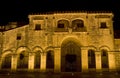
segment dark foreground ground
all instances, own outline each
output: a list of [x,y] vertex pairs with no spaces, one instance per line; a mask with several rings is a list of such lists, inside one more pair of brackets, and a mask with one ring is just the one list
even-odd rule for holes
[[9,72],[3,72],[5,73],[0,72],[0,78],[120,78],[120,73],[117,73],[113,72],[115,73],[111,72],[113,73],[108,72],[102,73],[77,73],[73,72],[75,73],[70,72],[68,73],[64,72],[60,73],[45,73],[33,72],[35,73],[31,72],[32,73],[28,72],[17,72],[13,73]]

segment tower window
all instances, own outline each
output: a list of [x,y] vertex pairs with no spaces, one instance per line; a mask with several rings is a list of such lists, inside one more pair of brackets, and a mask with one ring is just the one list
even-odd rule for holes
[[41,24],[36,24],[35,26],[35,30],[41,30]]
[[17,40],[21,40],[21,34],[19,34],[21,33],[17,34]]
[[101,22],[100,27],[101,28],[107,28],[106,22]]
[[58,24],[58,28],[64,28],[64,24]]

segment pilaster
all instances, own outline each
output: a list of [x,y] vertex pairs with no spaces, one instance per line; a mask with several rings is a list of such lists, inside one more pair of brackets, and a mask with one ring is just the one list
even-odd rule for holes
[[11,67],[12,71],[15,71],[17,68],[17,54],[15,52],[12,56],[11,63]]
[[111,72],[112,71],[116,71],[115,58],[114,52],[108,52],[108,59],[109,63],[108,61],[109,65],[109,71]]
[[46,72],[46,53],[42,52],[44,53],[41,53],[41,64],[40,67],[41,65],[40,70],[42,72]]
[[81,47],[81,58],[82,68],[82,72],[88,72],[88,52],[87,47]]
[[101,64],[101,52],[95,52],[96,65],[96,72],[101,72],[102,71]]
[[60,48],[55,48],[54,51],[54,72],[61,72],[61,52]]
[[28,68],[30,71],[34,70],[34,58],[35,56],[33,52],[30,52],[29,55],[28,65],[29,63]]

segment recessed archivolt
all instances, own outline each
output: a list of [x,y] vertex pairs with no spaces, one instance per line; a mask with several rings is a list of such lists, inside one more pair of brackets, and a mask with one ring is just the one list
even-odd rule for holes
[[50,50],[54,51],[54,47],[50,46],[45,48],[45,52],[52,51]]
[[104,45],[99,48],[100,51],[104,49],[105,50],[110,51],[110,48],[108,46]]
[[3,58],[10,54],[12,55],[12,50],[6,50],[6,52],[5,50],[1,56],[1,58]]
[[19,54],[23,52],[31,52],[29,48],[25,46],[20,46],[22,47],[17,48],[16,53]]
[[7,55],[11,55],[12,57],[12,50],[8,50],[4,51],[4,52],[1,56],[1,61],[0,59],[1,63],[0,61],[1,65]]
[[92,50],[97,51],[97,48],[95,46],[91,45],[88,47],[88,50]]
[[58,20],[57,21],[56,26],[58,26],[62,24],[64,24],[64,27],[67,29],[70,25],[70,23],[68,19],[60,19]]
[[58,23],[60,21],[65,21],[70,22],[70,20],[65,18],[59,18],[61,19],[57,19],[56,22]]
[[35,52],[43,52],[43,49],[39,46],[37,46],[33,48],[32,51]]
[[73,36],[69,37],[66,37],[62,40],[60,44],[61,44],[61,47],[67,43],[71,41],[75,42],[78,46],[82,46],[82,45],[77,37],[71,37]]
[[84,19],[82,18],[75,18],[71,20],[72,22],[75,21],[83,21],[84,24]]

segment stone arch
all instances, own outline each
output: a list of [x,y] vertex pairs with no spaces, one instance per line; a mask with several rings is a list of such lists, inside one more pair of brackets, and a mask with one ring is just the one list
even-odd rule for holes
[[93,46],[94,45],[90,45],[89,44],[88,49],[91,49],[97,51],[97,47]]
[[0,62],[1,60],[0,64],[1,62],[0,66],[1,64],[0,68],[3,69],[7,68],[11,68],[11,62],[12,54],[12,50],[6,50],[6,52],[5,50],[1,56],[1,59]]
[[52,46],[47,47],[45,48],[45,52],[49,51],[50,50],[54,50],[54,47]]
[[49,69],[54,69],[54,48],[51,46],[50,46],[45,49],[46,55],[46,68]]
[[1,58],[4,58],[6,55],[11,54],[12,54],[13,51],[11,50],[6,50],[2,53]]
[[100,52],[102,49],[107,49],[105,50],[110,51],[110,48],[108,46],[104,45],[100,47],[99,48]]
[[83,20],[84,22],[86,21],[82,18],[74,18],[70,21],[79,20]]
[[29,48],[25,46],[21,46],[16,49],[16,53],[19,54],[24,51],[31,52]]
[[29,52],[31,52],[29,48],[24,46],[20,46],[22,47],[18,47],[16,51],[17,57],[17,68],[20,69],[27,69],[28,67],[29,56]]
[[45,52],[44,51],[40,46],[36,46],[31,50],[34,52],[39,52],[37,51],[41,52]]
[[70,25],[70,23],[68,19],[61,19],[57,20],[57,28],[63,28],[67,29]]
[[35,69],[39,69],[41,65],[41,53],[45,52],[43,50],[40,46],[36,46],[31,50],[33,51],[35,55],[33,56],[35,56],[34,59],[34,67]]
[[80,49],[81,46],[79,40],[73,37],[68,37],[70,38],[67,38],[62,41],[61,48],[61,71],[66,72],[80,72],[81,70],[81,47]]
[[55,20],[58,22],[60,20],[66,20],[70,22],[70,20],[66,18],[62,18]]
[[68,36],[70,37],[65,37],[61,40],[60,44],[61,46],[60,47],[70,41],[72,41],[76,43],[77,43],[78,46],[81,46],[82,45],[77,37],[78,36]]

